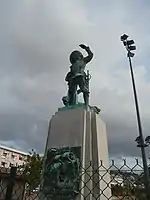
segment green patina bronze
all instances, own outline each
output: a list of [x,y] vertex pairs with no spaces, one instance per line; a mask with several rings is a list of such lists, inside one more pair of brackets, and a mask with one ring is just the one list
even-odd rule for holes
[[47,196],[48,194],[50,198],[63,199],[69,199],[73,197],[78,194],[79,186],[79,178],[80,160],[81,148],[79,147],[74,147],[68,148],[70,147],[67,147],[63,148],[55,148],[49,149],[47,153],[47,157],[45,165],[44,179],[43,190]]
[[[83,93],[84,103],[85,105],[89,105],[89,81],[91,77],[90,78],[89,71],[86,75],[85,70],[86,64],[90,62],[93,57],[93,53],[91,52],[90,48],[82,44],[78,46],[87,51],[88,55],[87,57],[83,57],[82,53],[79,51],[73,51],[70,55],[70,61],[71,63],[70,70],[67,74],[65,80],[68,84],[68,95],[62,98],[62,100],[65,106],[73,106],[77,104],[78,104],[77,98],[78,94]],[[79,86],[79,90],[77,90],[78,88]]]
[[[82,53],[78,51],[73,51],[70,55],[70,61],[72,65],[70,66],[70,70],[67,74],[65,80],[67,81],[68,85],[68,94],[62,98],[63,104],[66,106],[58,109],[60,111],[64,110],[73,109],[81,107],[87,109],[87,107],[92,111],[93,111],[98,114],[99,114],[100,110],[97,106],[90,106],[89,103],[89,82],[91,78],[91,76],[88,70],[87,69],[87,73],[85,73],[85,68],[87,63],[90,62],[93,57],[93,53],[91,52],[90,48],[82,44],[78,46],[80,46],[83,50],[84,48],[88,54],[88,56],[87,57],[83,57]],[[78,99],[78,95],[81,93],[83,93],[84,103],[79,102]],[[79,86],[79,90],[78,88]]]

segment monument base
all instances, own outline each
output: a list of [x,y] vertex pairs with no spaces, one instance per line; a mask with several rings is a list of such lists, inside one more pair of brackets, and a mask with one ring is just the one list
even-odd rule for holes
[[70,109],[61,109],[54,115],[53,115],[49,125],[48,135],[46,144],[44,160],[44,170],[43,181],[42,185],[44,194],[51,199],[93,199],[108,200],[111,196],[111,190],[109,186],[108,188],[108,183],[110,183],[110,176],[108,171],[107,174],[105,170],[109,168],[108,151],[106,131],[106,127],[104,123],[96,113],[93,109],[80,106],[77,107]]

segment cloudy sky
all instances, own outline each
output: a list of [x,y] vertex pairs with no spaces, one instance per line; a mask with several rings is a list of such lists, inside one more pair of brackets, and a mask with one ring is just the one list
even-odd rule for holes
[[[150,111],[149,107],[150,93],[150,71],[149,64],[150,60],[149,56],[150,52],[150,28],[149,24],[150,12],[150,2],[137,0],[128,1],[122,0],[119,1],[103,0],[54,0],[0,0],[0,89],[1,93],[0,104],[0,143],[27,151],[32,148],[40,152],[43,151],[47,134],[48,125],[48,121],[58,108],[62,106],[61,98],[67,91],[67,86],[64,80],[64,76],[68,71],[70,65],[68,58],[70,52],[75,49],[79,49],[78,44],[83,43],[89,45],[94,53],[93,61],[87,66],[92,75],[91,86],[91,104],[96,105],[101,108],[101,118],[106,122],[107,126],[109,149],[110,156],[121,157],[137,157],[141,154],[134,141],[138,133],[136,119],[129,69],[124,48],[120,41],[120,35],[124,33],[129,34],[131,38],[135,40],[137,47],[136,55],[133,61],[137,84],[144,135],[150,134]],[[150,150],[148,149],[148,155],[150,158]]]

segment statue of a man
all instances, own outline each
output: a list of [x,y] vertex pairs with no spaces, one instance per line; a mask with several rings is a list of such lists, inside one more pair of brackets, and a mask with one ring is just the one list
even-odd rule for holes
[[87,57],[83,57],[82,53],[79,51],[73,51],[70,56],[70,61],[72,65],[70,67],[70,73],[69,71],[65,79],[68,83],[69,89],[68,91],[69,105],[75,105],[76,103],[77,88],[79,85],[79,89],[83,94],[84,102],[87,106],[88,105],[89,91],[87,84],[87,79],[86,81],[87,76],[84,70],[85,70],[86,64],[91,61],[92,57],[93,59],[93,54],[88,46],[85,46],[84,44],[80,44],[82,45],[78,45],[83,49],[85,49],[88,54],[88,56]]

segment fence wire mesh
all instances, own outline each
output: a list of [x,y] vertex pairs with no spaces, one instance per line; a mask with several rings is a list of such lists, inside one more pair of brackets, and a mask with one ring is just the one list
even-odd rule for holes
[[[134,166],[130,166],[126,163],[125,159],[121,166],[117,166],[114,161],[111,161],[109,168],[105,167],[102,161],[100,162],[98,167],[93,166],[91,162],[85,167],[80,166],[80,170],[78,174],[76,174],[77,179],[69,173],[65,174],[58,173],[54,177],[55,181],[48,178],[50,177],[44,177],[41,171],[41,180],[37,179],[37,181],[35,176],[30,182],[26,180],[23,172],[19,168],[15,170],[13,166],[11,169],[0,168],[0,200],[33,200],[38,199],[42,200],[53,199],[57,200],[58,199],[93,199],[108,200],[106,199],[117,200],[121,199],[128,200],[147,200],[146,195],[146,191],[144,186],[144,182],[143,169],[142,165],[136,159]],[[47,181],[45,185],[46,179],[47,178]]]

